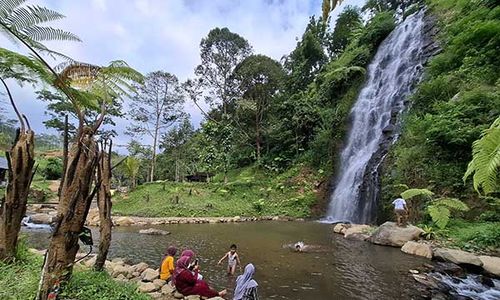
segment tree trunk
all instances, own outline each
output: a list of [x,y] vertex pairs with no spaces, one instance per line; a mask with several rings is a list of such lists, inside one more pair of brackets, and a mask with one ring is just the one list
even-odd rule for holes
[[257,163],[260,163],[261,157],[261,141],[260,132],[260,128],[258,120],[258,118],[256,118],[256,155]]
[[25,215],[28,195],[33,176],[34,156],[34,132],[30,130],[26,131],[18,129],[16,138],[10,152],[6,152],[8,164],[8,183],[6,191],[6,196],[1,200],[0,215],[0,261],[11,261],[15,256],[18,237],[22,219]]
[[97,198],[98,209],[99,209],[100,226],[99,230],[100,234],[99,250],[94,268],[98,271],[102,271],[105,263],[111,242],[112,228],[111,210],[112,206],[111,195],[111,154],[112,144],[110,140],[108,152],[106,154],[106,144],[105,142],[101,148],[101,154],[99,158],[98,171],[98,182],[100,182]]
[[175,163],[175,182],[179,182],[179,177],[178,162],[178,158],[176,154]]
[[97,155],[97,149],[91,128],[85,127],[78,134],[69,154],[65,180],[61,190],[55,227],[52,236],[45,258],[41,276],[41,281],[36,299],[41,300],[46,300],[53,287],[66,282],[70,277],[72,272],[74,260],[79,248],[78,240],[91,204],[92,199],[95,195],[99,183],[98,181],[92,191],[92,186],[95,176],[95,170],[98,162]]
[[154,174],[156,162],[156,155],[157,141],[158,131],[158,127],[156,127],[155,130],[153,145],[152,150],[152,158],[151,167],[150,178],[150,182],[153,182],[154,180]]

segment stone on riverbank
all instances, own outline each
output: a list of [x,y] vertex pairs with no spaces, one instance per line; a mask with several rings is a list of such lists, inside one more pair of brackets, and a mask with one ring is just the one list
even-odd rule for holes
[[428,244],[420,243],[413,241],[409,241],[405,243],[401,249],[402,252],[413,255],[424,257],[431,259],[432,259],[433,255],[432,247]]
[[158,287],[151,282],[139,282],[138,285],[138,290],[141,292],[145,293],[149,293],[154,292],[158,290]]
[[171,295],[175,292],[175,288],[170,284],[166,284],[164,285],[163,285],[161,289],[161,293],[165,295]]
[[130,226],[135,224],[135,222],[132,218],[128,217],[119,217],[115,220],[114,224],[117,226]]
[[367,233],[372,227],[369,225],[363,225],[353,224],[346,228],[344,233],[344,237],[346,238],[350,238],[359,239],[360,237],[364,238],[361,240],[365,240],[370,237]]
[[341,223],[337,223],[337,225],[336,223],[333,229],[334,232],[340,234],[345,234],[345,232],[348,226],[348,224]]
[[143,262],[139,263],[133,266],[134,270],[134,272],[142,273],[145,270],[149,268],[149,265],[146,263]]
[[159,289],[165,285],[166,283],[166,281],[161,279],[155,279],[154,281],[153,279],[153,284],[155,284]]
[[405,227],[399,227],[396,223],[392,222],[385,222],[371,235],[370,241],[375,244],[392,246],[397,247],[401,247],[407,242],[413,240],[418,240],[420,236],[423,232],[423,230],[417,227],[412,225],[408,225]]
[[116,264],[114,268],[113,269],[112,275],[113,277],[117,277],[118,275],[122,275],[128,278],[132,273],[133,272],[131,267],[129,266],[124,265]]
[[500,277],[500,257],[484,256],[479,256],[480,261],[483,263],[483,268],[487,273],[497,276],[495,277]]
[[169,235],[170,233],[170,232],[157,229],[151,228],[147,229],[144,229],[139,231],[140,234],[155,235]]
[[142,280],[151,282],[154,280],[159,278],[159,274],[158,270],[150,269],[152,268],[148,268],[142,272],[141,277]]
[[451,262],[460,265],[472,265],[480,267],[484,264],[482,262],[478,257],[471,253],[460,250],[455,249],[441,248],[437,248],[434,252],[434,257],[441,260]]

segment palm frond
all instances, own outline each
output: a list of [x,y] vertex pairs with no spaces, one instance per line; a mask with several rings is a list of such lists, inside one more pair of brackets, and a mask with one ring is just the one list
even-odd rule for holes
[[409,189],[401,193],[401,196],[405,199],[410,199],[417,196],[421,196],[430,197],[434,195],[435,194],[431,191],[427,189]]

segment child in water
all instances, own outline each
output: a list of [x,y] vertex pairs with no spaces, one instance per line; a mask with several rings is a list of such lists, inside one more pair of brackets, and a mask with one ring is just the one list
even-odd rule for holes
[[221,264],[223,260],[227,257],[228,259],[228,267],[227,271],[228,275],[234,275],[235,273],[236,267],[237,265],[241,266],[241,261],[240,263],[239,257],[236,251],[237,250],[237,246],[233,243],[230,247],[230,251],[225,254],[219,261],[218,264]]

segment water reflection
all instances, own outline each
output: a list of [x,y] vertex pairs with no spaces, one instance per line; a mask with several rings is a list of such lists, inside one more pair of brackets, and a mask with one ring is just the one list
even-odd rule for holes
[[[204,278],[217,289],[227,288],[232,291],[235,279],[225,274],[226,265],[217,265],[217,261],[227,250],[232,243],[238,244],[238,252],[243,265],[251,261],[256,267],[256,279],[260,284],[260,292],[263,299],[409,299],[418,299],[417,291],[413,290],[414,284],[407,271],[420,265],[425,261],[404,254],[397,248],[375,246],[365,242],[348,241],[337,235],[332,234],[331,226],[319,223],[271,222],[256,223],[167,225],[152,227],[173,232],[167,236],[154,236],[138,234],[139,227],[118,227],[114,229],[110,257],[121,257],[133,263],[144,261],[154,267],[158,266],[164,249],[173,243],[180,249],[191,248],[197,253]],[[309,244],[321,246],[324,252],[296,253],[281,246],[299,241]],[[39,248],[45,248],[48,243],[48,233],[28,231],[29,242]],[[98,231],[93,229],[94,241],[98,241]]]

